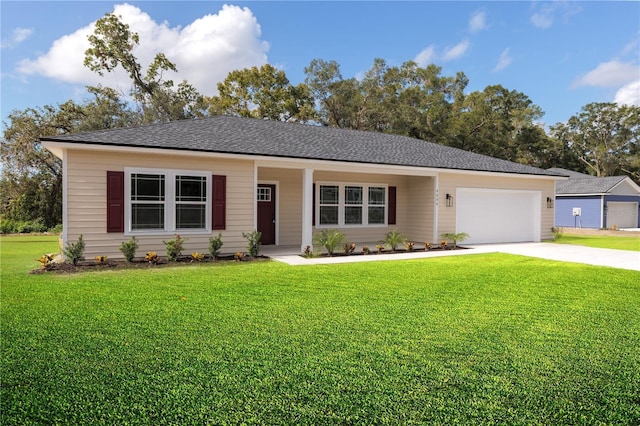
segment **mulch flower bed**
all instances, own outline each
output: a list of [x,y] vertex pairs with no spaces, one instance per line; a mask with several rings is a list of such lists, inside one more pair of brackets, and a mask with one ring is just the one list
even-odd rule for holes
[[204,263],[261,261],[269,258],[265,256],[252,257],[247,255],[237,258],[236,255],[221,255],[214,259],[212,256],[206,256],[200,261],[194,259],[190,256],[180,256],[174,261],[169,261],[165,258],[160,258],[155,262],[150,262],[142,258],[137,258],[130,262],[123,260],[106,260],[101,262],[90,260],[80,261],[75,265],[68,262],[61,263],[53,262],[41,268],[30,271],[31,274],[40,274],[52,272],[57,273],[72,273],[98,270],[139,269],[143,269],[193,264]]
[[452,246],[443,247],[439,246],[435,246],[429,249],[421,248],[416,248],[411,250],[403,249],[395,249],[397,250],[386,249],[382,250],[372,249],[368,251],[350,251],[348,254],[343,251],[335,252],[331,255],[325,252],[323,253],[314,253],[310,256],[303,253],[299,256],[306,257],[335,257],[358,256],[366,256],[383,255],[407,253],[432,252],[438,252],[458,250],[465,250],[469,248],[461,246],[452,247]]

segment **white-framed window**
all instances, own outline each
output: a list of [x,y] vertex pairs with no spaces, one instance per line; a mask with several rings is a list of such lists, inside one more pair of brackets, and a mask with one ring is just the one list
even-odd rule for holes
[[178,233],[207,233],[210,229],[211,205],[211,173],[198,171],[143,169],[125,168],[125,219],[127,226],[125,231],[129,234],[167,234]]
[[318,188],[316,198],[317,209],[316,213],[317,217],[316,226],[321,227],[385,226],[387,222],[387,186],[378,184],[326,183],[317,183]]

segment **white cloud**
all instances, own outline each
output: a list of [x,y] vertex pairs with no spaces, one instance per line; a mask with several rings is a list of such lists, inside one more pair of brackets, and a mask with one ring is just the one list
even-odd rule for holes
[[470,45],[469,40],[465,40],[452,47],[446,49],[443,55],[442,60],[446,62],[446,61],[450,61],[459,58],[465,54]]
[[[230,71],[247,67],[264,65],[267,61],[268,42],[261,40],[261,28],[253,14],[248,8],[225,5],[215,14],[208,14],[183,27],[170,27],[167,22],[157,23],[146,13],[137,7],[126,4],[115,5],[113,13],[120,16],[123,22],[130,26],[131,31],[139,33],[140,43],[133,52],[145,71],[157,53],[163,52],[178,68],[178,73],[165,73],[164,79],[173,79],[175,83],[186,80],[198,89],[202,94],[211,95],[217,93],[217,83],[225,78]],[[84,52],[89,46],[87,38],[95,30],[95,22],[55,41],[47,53],[35,59],[21,61],[17,70],[26,75],[42,75],[57,80],[76,84],[91,85],[101,84],[128,92],[130,82],[127,75],[120,69],[108,74],[103,78],[83,66]]]
[[3,40],[1,44],[1,48],[11,48],[22,42],[28,38],[33,34],[34,30],[31,28],[21,28],[19,27],[13,30],[10,40]]
[[415,62],[421,67],[425,67],[430,64],[433,63],[436,57],[435,46],[431,45],[421,51],[413,60]]
[[506,68],[511,64],[512,60],[512,59],[510,55],[510,50],[509,48],[505,48],[502,52],[495,67],[494,67],[493,71],[496,72],[500,71]]
[[618,87],[640,78],[640,68],[637,64],[625,63],[615,60],[601,63],[593,70],[576,80],[572,85],[573,88],[584,86],[607,87]]
[[486,17],[486,13],[482,11],[478,11],[473,14],[469,20],[469,31],[474,32],[483,30],[487,28]]
[[615,96],[614,101],[615,102],[622,105],[633,105],[640,106],[640,79],[639,79],[624,86],[617,91]]
[[564,1],[554,1],[552,2],[543,2],[536,12],[530,18],[532,24],[536,27],[542,29],[546,29],[552,26],[557,15],[559,15],[566,20],[570,17],[582,11],[582,7],[576,2]]

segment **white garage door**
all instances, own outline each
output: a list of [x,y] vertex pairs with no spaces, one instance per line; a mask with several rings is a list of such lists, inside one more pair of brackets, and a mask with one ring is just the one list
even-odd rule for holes
[[540,201],[541,193],[537,191],[502,190],[467,188],[458,188],[457,192],[456,215],[456,232],[466,232],[470,237],[464,242],[469,244],[488,243],[519,242],[540,241]]
[[607,227],[617,226],[619,228],[634,228],[638,227],[638,203],[632,202],[607,202]]

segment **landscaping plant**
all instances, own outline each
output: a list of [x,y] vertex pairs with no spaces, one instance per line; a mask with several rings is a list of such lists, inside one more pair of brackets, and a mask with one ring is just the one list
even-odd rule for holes
[[180,235],[176,235],[176,239],[165,241],[167,242],[163,241],[166,247],[167,257],[169,261],[176,261],[181,254],[183,249],[183,245],[186,240],[180,237]]
[[77,265],[79,261],[85,260],[83,255],[85,248],[85,243],[83,239],[83,235],[81,233],[76,243],[72,243],[68,242],[63,252],[66,259],[72,263],[73,265]]
[[390,247],[392,251],[396,251],[398,246],[405,243],[406,239],[403,234],[399,233],[396,229],[388,232],[385,236],[385,238],[382,242]]
[[248,243],[247,249],[249,256],[253,257],[257,257],[259,254],[259,249],[262,233],[256,230],[251,231],[253,232],[247,233],[242,233],[243,237],[247,239]]
[[124,242],[120,245],[119,250],[124,256],[127,262],[132,262],[135,257],[136,251],[139,246],[135,236],[133,236],[129,238],[129,240]]
[[215,259],[220,255],[220,250],[223,245],[222,236],[220,232],[216,237],[213,237],[213,236],[209,238],[209,251],[212,257]]
[[463,232],[459,233],[443,233],[441,236],[451,241],[454,249],[457,247],[457,243],[465,240],[469,238],[469,234],[465,233],[466,232]]
[[314,237],[314,243],[321,246],[326,250],[328,255],[332,256],[337,247],[343,244],[345,239],[345,235],[339,231],[334,229],[324,229],[317,233]]

